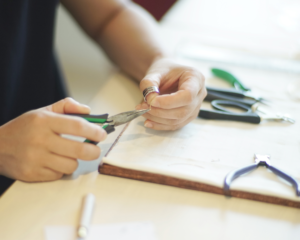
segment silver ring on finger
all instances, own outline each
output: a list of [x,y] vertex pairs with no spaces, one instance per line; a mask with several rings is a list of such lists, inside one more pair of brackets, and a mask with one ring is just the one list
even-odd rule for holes
[[157,92],[155,93],[160,93],[158,88],[156,86],[152,86],[147,88],[145,90],[144,88],[143,94],[145,103],[146,102],[148,101],[146,99],[147,95],[151,94],[149,93]]

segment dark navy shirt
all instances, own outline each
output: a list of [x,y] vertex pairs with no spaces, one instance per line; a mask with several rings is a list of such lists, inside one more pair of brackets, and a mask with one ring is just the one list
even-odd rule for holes
[[[56,10],[58,4],[58,0],[0,0],[0,126],[27,111],[45,106],[53,103],[65,97],[66,93],[55,57],[53,45],[54,41],[54,29]],[[12,181],[4,177],[0,176],[0,194]]]

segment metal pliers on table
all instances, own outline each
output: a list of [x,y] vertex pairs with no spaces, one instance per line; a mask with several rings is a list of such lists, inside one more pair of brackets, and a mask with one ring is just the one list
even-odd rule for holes
[[[249,87],[248,87],[241,81],[236,77],[230,73],[224,70],[216,68],[212,68],[211,71],[213,75],[231,84],[234,88],[228,89],[219,88],[207,87],[207,90],[209,94],[217,94],[219,98],[217,99],[222,99],[222,95],[224,94],[233,98],[242,99],[246,100],[247,99],[257,102],[265,103],[267,101],[261,97],[254,94]],[[228,100],[230,99],[225,99]]]
[[[150,111],[150,109],[144,109],[142,110],[136,110],[120,113],[116,115],[109,117],[108,118],[109,114],[96,115],[84,114],[66,114],[72,116],[81,117],[90,122],[93,123],[101,125],[102,127],[107,133],[108,134],[114,131],[115,131],[115,127],[129,122],[134,119]],[[90,143],[97,145],[99,143],[88,139],[84,141]]]
[[263,166],[270,170],[278,176],[284,179],[290,183],[291,183],[294,188],[295,188],[296,194],[298,196],[300,196],[300,183],[294,178],[271,165],[270,160],[270,156],[268,155],[254,154],[254,159],[255,163],[240,169],[231,172],[225,177],[223,189],[225,195],[230,196],[230,185],[232,181],[244,174],[248,173],[260,166]]

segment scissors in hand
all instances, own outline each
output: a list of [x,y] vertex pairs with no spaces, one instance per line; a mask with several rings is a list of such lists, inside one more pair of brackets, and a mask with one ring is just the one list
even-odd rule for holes
[[[84,114],[66,114],[72,116],[81,117],[90,122],[93,123],[101,125],[102,127],[107,133],[108,134],[114,131],[116,126],[122,125],[129,122],[134,119],[144,114],[150,110],[151,109],[145,109],[141,110],[136,110],[120,113],[116,115],[109,117],[108,118],[109,114],[96,115]],[[84,141],[90,143],[97,145],[99,143],[88,139]]]

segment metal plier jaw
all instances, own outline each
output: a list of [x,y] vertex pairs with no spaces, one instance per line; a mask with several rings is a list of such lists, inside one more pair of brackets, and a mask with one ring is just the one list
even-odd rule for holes
[[125,112],[109,117],[105,122],[105,123],[100,124],[105,130],[108,134],[114,131],[115,131],[115,127],[129,122],[138,117],[144,114],[150,110],[151,109],[144,109],[142,110],[137,110]]
[[254,158],[255,163],[240,169],[231,172],[225,177],[223,189],[225,195],[230,196],[231,196],[230,188],[230,184],[237,178],[244,174],[248,173],[260,166],[263,166],[270,170],[278,176],[284,179],[293,185],[294,188],[297,196],[300,196],[300,183],[294,178],[271,165],[270,159],[270,155],[256,154],[255,153]]
[[[141,110],[136,110],[120,113],[116,115],[109,117],[108,116],[110,115],[106,114],[99,115],[81,114],[68,114],[66,115],[72,116],[79,117],[83,118],[88,121],[101,126],[107,133],[108,134],[114,131],[115,131],[115,127],[129,122],[138,117],[150,111],[150,109],[145,109]],[[97,145],[99,143],[97,142],[86,139],[85,142]]]
[[263,166],[267,167],[271,165],[270,158],[270,156],[268,155],[255,154],[254,156],[254,160],[257,165],[259,166]]
[[137,110],[125,112],[112,116],[108,118],[107,117],[106,123],[110,125],[117,126],[124,124],[131,121],[132,120],[150,111],[150,109],[145,109],[141,110]]

